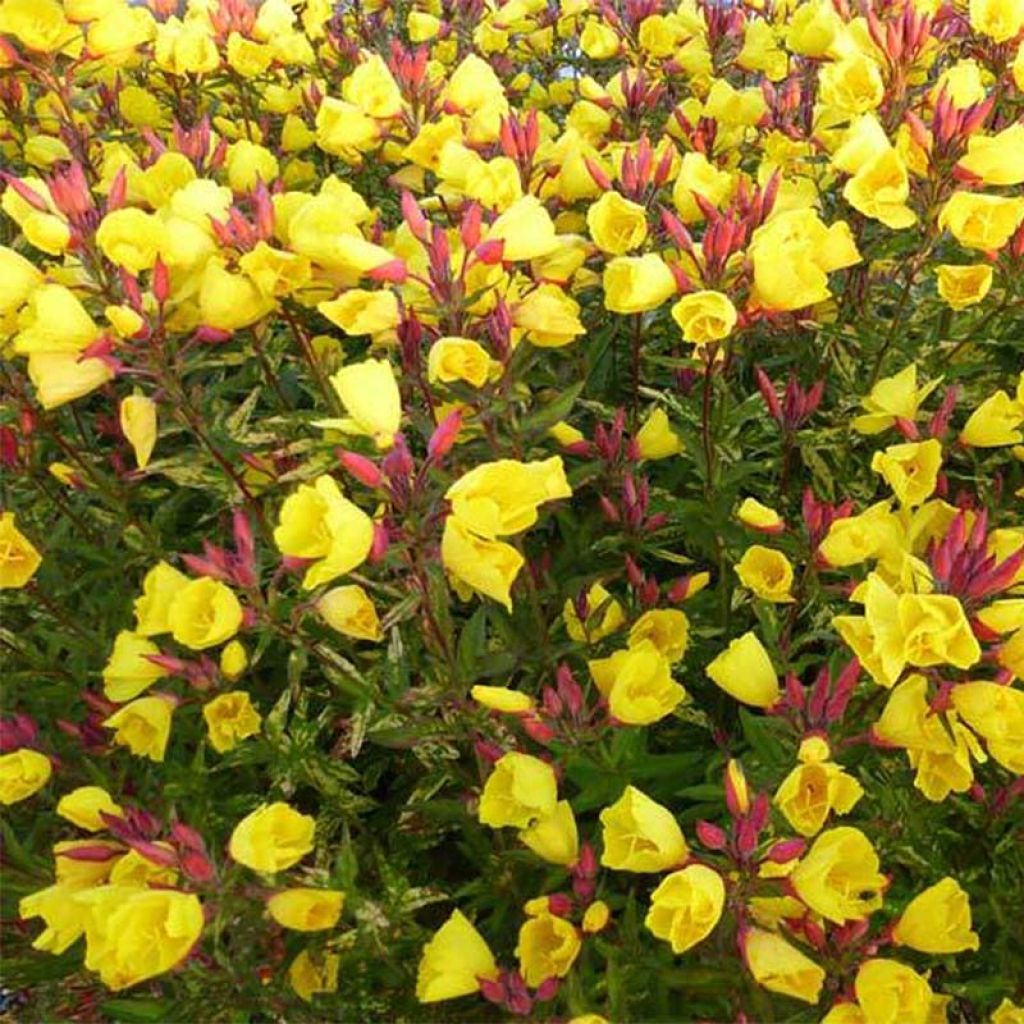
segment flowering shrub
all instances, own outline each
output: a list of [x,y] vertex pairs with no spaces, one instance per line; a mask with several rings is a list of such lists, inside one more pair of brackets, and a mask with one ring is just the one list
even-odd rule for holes
[[5,396],[0,426],[4,686],[2,743],[4,984],[37,1020],[778,1020],[857,1024],[1024,1021],[1024,524],[1024,0],[765,0],[727,6],[706,0],[418,0],[414,3],[244,0],[0,0],[0,338]]

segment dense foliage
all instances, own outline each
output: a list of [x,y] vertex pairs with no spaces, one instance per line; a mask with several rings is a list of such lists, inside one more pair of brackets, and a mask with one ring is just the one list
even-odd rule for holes
[[1024,0],[680,0],[367,0],[187,0],[0,0],[0,237],[2,705],[3,987],[24,1020],[822,1021],[832,1024],[1024,1022]]

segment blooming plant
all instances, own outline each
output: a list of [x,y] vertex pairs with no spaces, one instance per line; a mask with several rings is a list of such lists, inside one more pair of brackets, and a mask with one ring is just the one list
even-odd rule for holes
[[834,1024],[1024,1023],[1024,0],[147,0],[0,0],[0,578],[3,987],[27,1020],[794,1021]]

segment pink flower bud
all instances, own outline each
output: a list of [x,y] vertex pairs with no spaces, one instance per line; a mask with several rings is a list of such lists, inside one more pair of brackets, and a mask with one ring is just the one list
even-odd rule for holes
[[570,916],[573,910],[573,901],[567,894],[561,893],[555,893],[548,896],[548,909],[551,914],[561,917],[566,917]]
[[368,271],[366,276],[375,281],[396,284],[402,284],[408,277],[408,267],[403,259],[394,259]]
[[793,838],[775,843],[767,853],[766,859],[774,863],[783,864],[802,856],[807,848],[807,841],[801,838]]
[[456,409],[446,417],[435,429],[428,443],[428,456],[431,462],[437,463],[449,452],[455,443],[462,426],[463,415],[461,410]]
[[363,484],[372,488],[378,488],[383,482],[383,476],[378,466],[369,458],[360,454],[340,449],[336,449],[335,453],[338,460],[347,471]]
[[555,731],[546,723],[538,717],[526,714],[522,716],[521,720],[524,731],[535,741],[545,745],[551,741],[556,735]]
[[708,821],[701,820],[696,823],[696,833],[699,841],[706,849],[717,851],[724,849],[727,844],[727,834],[722,828]]
[[489,239],[482,242],[475,247],[473,251],[475,256],[478,261],[486,265],[491,266],[496,265],[502,261],[505,244],[505,239]]
[[373,526],[374,532],[369,557],[370,564],[375,564],[383,559],[389,547],[390,540],[388,531],[385,525],[379,522],[374,522]]
[[208,857],[204,853],[189,849],[180,856],[180,867],[187,878],[195,883],[202,884],[212,881],[215,876],[215,869]]

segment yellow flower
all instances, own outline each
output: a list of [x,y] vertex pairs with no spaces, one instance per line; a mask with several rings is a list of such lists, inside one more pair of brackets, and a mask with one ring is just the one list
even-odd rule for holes
[[971,27],[975,31],[992,39],[997,43],[1002,43],[1012,39],[1019,34],[1024,24],[1024,11],[1016,0],[969,0],[969,14]]
[[885,93],[883,80],[878,63],[864,53],[854,52],[823,66],[819,75],[819,94],[822,103],[849,114],[862,114],[875,109],[880,105]]
[[271,311],[275,305],[274,299],[263,294],[252,279],[245,274],[228,270],[220,259],[211,257],[206,264],[201,277],[199,295],[199,316],[203,324],[225,331],[232,332],[256,323]]
[[387,65],[379,54],[372,54],[360,63],[342,82],[342,95],[345,100],[354,104],[367,115],[379,119],[386,119],[396,117],[402,110],[402,94]]
[[[863,434],[873,434],[878,433],[894,425],[898,418],[913,422],[921,402],[939,385],[941,378],[917,388],[917,365],[911,363],[894,376],[880,379],[873,387],[870,393],[861,403],[866,412],[853,420],[851,424],[854,429]],[[942,279],[942,268],[940,267],[940,290]]]
[[818,1002],[821,989],[825,979],[825,971],[812,960],[776,933],[753,927],[743,938],[743,948],[747,965],[756,982],[768,990],[792,997],[813,1005]]
[[822,832],[789,876],[797,896],[813,911],[838,924],[851,920],[862,920],[882,905],[882,891],[887,883],[884,875],[879,872],[879,859],[869,840],[860,830],[850,827],[839,827]]
[[781,696],[776,672],[769,656],[756,634],[751,631],[736,639],[710,663],[705,667],[705,673],[719,686],[737,700],[755,707],[768,708],[775,704]]
[[81,31],[67,21],[61,4],[50,0],[6,0],[0,11],[0,33],[8,33],[20,41],[26,48],[43,53],[67,51],[74,42],[80,50],[81,42]]
[[166,230],[164,221],[155,214],[149,214],[137,208],[127,207],[106,213],[96,232],[96,243],[110,262],[129,271],[137,277],[141,272],[152,268],[165,242],[164,235]]
[[648,235],[647,215],[644,207],[625,198],[615,191],[604,193],[587,211],[587,222],[591,236],[600,249],[614,256],[620,256],[640,246]]
[[324,951],[316,954],[307,949],[299,953],[289,966],[288,977],[291,987],[301,999],[309,1003],[315,994],[335,992],[337,990],[340,959],[338,954]]
[[730,197],[734,190],[734,179],[730,171],[717,169],[703,153],[689,152],[682,157],[678,176],[673,187],[673,202],[685,223],[690,224],[702,221],[705,217],[693,196],[698,195],[714,206],[721,207]]
[[955,953],[979,948],[979,938],[971,929],[971,910],[968,896],[954,878],[946,877],[939,882],[920,893],[908,905],[894,927],[893,936],[897,942],[923,952],[935,954]]
[[859,967],[854,984],[854,990],[859,1004],[864,1014],[865,1024],[927,1024],[933,998],[933,994],[926,980],[909,967],[892,960],[875,958],[866,961]]
[[113,650],[103,670],[104,695],[109,700],[120,703],[134,699],[159,679],[168,675],[168,671],[148,659],[148,655],[159,655],[161,651],[158,646],[134,632],[123,630],[116,636]]
[[428,357],[428,379],[431,383],[438,381],[449,383],[456,381],[463,381],[475,387],[481,387],[493,374],[496,369],[500,372],[500,364],[491,358],[485,349],[477,342],[467,338],[455,337],[441,337],[431,346]]
[[52,773],[52,765],[50,759],[38,751],[28,748],[20,748],[0,755],[0,804],[9,805],[24,800],[46,785]]
[[671,679],[671,666],[666,658],[651,641],[644,640],[633,646],[616,652],[607,658],[588,661],[588,668],[600,692],[607,700],[610,713],[619,721],[631,725],[648,725],[669,715],[687,696],[685,689]]
[[568,345],[586,331],[579,317],[580,305],[556,284],[546,283],[533,289],[520,301],[512,307],[512,319],[515,327],[527,333],[531,344],[540,347],[552,348]]
[[912,442],[891,446],[874,454],[871,465],[871,469],[883,476],[903,506],[910,507],[922,504],[934,492],[942,462],[942,444],[934,438],[923,442]]
[[170,732],[172,715],[176,705],[173,697],[158,695],[139,698],[124,706],[102,723],[107,727],[115,730],[114,742],[126,746],[134,754],[158,762],[163,761]]
[[248,693],[244,691],[232,691],[218,696],[203,706],[203,716],[207,724],[210,745],[219,753],[224,753],[234,748],[240,740],[259,733],[262,718],[252,704]]
[[122,432],[133,448],[138,466],[142,470],[148,465],[157,437],[157,406],[153,400],[140,394],[136,394],[123,399],[120,406],[120,423]]
[[563,608],[563,616],[567,632],[571,639],[579,643],[594,644],[617,630],[625,621],[625,614],[621,606],[604,587],[601,583],[595,583],[586,591],[587,609],[586,621],[581,621],[576,611],[575,601],[567,599]]
[[340,918],[345,896],[343,892],[336,890],[309,888],[292,888],[277,893],[268,900],[267,907],[269,914],[279,924],[287,929],[310,932],[333,928]]
[[232,590],[221,582],[208,576],[191,581],[174,595],[168,608],[167,619],[173,638],[178,642],[194,650],[202,650],[227,641],[236,634],[242,623],[243,615],[241,605]]
[[26,258],[9,247],[0,245],[0,320],[20,308],[30,295],[43,281],[43,274]]
[[147,637],[169,632],[171,628],[168,619],[169,608],[176,595],[190,582],[188,577],[162,560],[148,572],[143,582],[143,594],[134,601],[134,610],[137,623],[135,632],[141,636]]
[[106,824],[100,816],[101,812],[117,816],[122,815],[122,810],[106,790],[98,786],[81,786],[62,796],[56,807],[56,813],[80,828],[93,832],[100,831],[106,828]]
[[961,191],[956,191],[943,207],[938,220],[940,229],[949,230],[960,243],[967,248],[985,251],[1002,249],[1024,218],[1024,198],[1013,198]]
[[515,952],[519,960],[520,971],[527,985],[534,988],[550,978],[566,977],[578,955],[582,945],[579,931],[572,923],[547,911],[542,911],[527,920],[521,927]]
[[959,166],[980,178],[986,185],[1003,186],[1015,186],[1024,182],[1024,125],[1015,123],[993,136],[976,134],[969,137],[967,154],[959,161]]
[[50,410],[85,396],[113,379],[115,374],[106,361],[92,357],[80,358],[75,352],[61,351],[31,352],[28,362],[29,377],[36,390],[36,398],[45,410]]
[[381,129],[375,120],[362,111],[356,104],[331,97],[325,97],[317,111],[315,122],[317,146],[323,151],[339,156],[348,163],[358,163],[361,153],[374,149],[380,140]]
[[534,700],[528,695],[505,687],[476,684],[471,688],[470,695],[476,702],[489,709],[504,713],[519,714],[529,711],[535,706]]
[[674,953],[681,954],[704,940],[718,923],[724,905],[725,887],[721,877],[716,871],[702,864],[694,864],[666,876],[652,894],[650,906],[644,924],[656,937],[669,942]]
[[363,563],[370,554],[374,534],[373,521],[359,507],[344,497],[336,480],[325,474],[316,478],[312,485],[303,484],[284,501],[273,537],[278,549],[287,556],[315,561],[304,574],[303,587],[310,590],[353,570]]
[[844,187],[843,196],[854,208],[866,216],[879,221],[892,229],[897,230],[911,227],[917,220],[916,215],[906,204],[910,191],[908,171],[903,159],[893,147],[888,146],[862,164]]
[[240,821],[233,830],[229,844],[230,855],[237,862],[255,871],[273,873],[287,869],[297,863],[314,848],[315,818],[300,813],[284,802],[263,804]]
[[802,835],[810,837],[818,833],[823,826],[830,812],[844,814],[851,810],[863,795],[863,789],[859,782],[844,772],[840,765],[826,761],[828,749],[822,759],[800,759],[806,762],[796,766],[778,787],[774,800],[790,825]]
[[331,378],[331,382],[348,414],[348,418],[340,421],[321,421],[316,425],[328,425],[347,432],[372,437],[379,450],[390,448],[399,429],[402,415],[400,395],[392,366],[387,360],[370,360],[344,366]]
[[657,254],[650,253],[637,257],[620,256],[608,261],[603,273],[605,308],[612,312],[627,314],[644,312],[655,309],[676,293],[676,281],[667,264]]
[[106,988],[117,991],[169,971],[187,956],[201,935],[204,923],[202,905],[196,895],[165,889],[150,890],[117,885],[106,885],[76,893],[73,900],[86,908],[86,968],[97,972]]
[[389,290],[369,291],[352,288],[331,301],[320,302],[317,308],[324,316],[351,336],[374,334],[394,330],[401,320],[397,296]]
[[480,464],[464,475],[449,488],[445,495],[451,503],[454,516],[463,527],[486,539],[522,532],[537,522],[539,505],[550,501],[570,497],[572,492],[567,480],[561,456],[556,455],[542,461],[527,463],[506,459]]
[[970,447],[997,447],[1021,443],[1024,438],[1024,404],[1011,398],[1005,391],[999,390],[984,400],[970,416],[960,435],[961,443]]
[[779,533],[784,529],[784,521],[774,509],[764,505],[752,497],[747,497],[741,504],[737,512],[737,518],[745,525],[753,529],[768,533]]
[[585,934],[595,934],[603,930],[609,922],[611,915],[610,907],[602,900],[595,900],[585,911],[581,927]]
[[73,899],[78,886],[58,883],[32,893],[22,898],[18,905],[18,915],[24,920],[42,918],[46,928],[32,943],[33,948],[59,956],[78,940],[84,932],[88,910]]
[[682,659],[689,644],[689,620],[684,612],[676,609],[651,609],[642,614],[630,629],[627,645],[631,648],[641,647],[645,642],[651,643],[672,665]]
[[480,979],[494,980],[499,972],[493,956],[485,940],[461,912],[455,909],[446,922],[424,947],[418,969],[416,988],[416,997],[420,1003],[432,1003],[478,992]]
[[534,195],[526,195],[517,200],[494,221],[487,233],[487,240],[502,240],[504,244],[502,258],[506,262],[525,261],[545,256],[557,249],[560,243],[550,216],[540,201]]
[[557,805],[557,784],[554,771],[550,765],[536,757],[516,752],[509,752],[502,756],[496,763],[484,786],[479,802],[478,817],[481,823],[497,828],[508,826],[524,829],[554,813]]
[[900,594],[897,607],[899,627],[903,635],[906,661],[918,667],[949,664],[965,669],[975,664],[981,657],[980,646],[970,627],[962,605],[955,596],[942,594]]
[[687,859],[689,851],[681,830],[671,812],[634,787],[628,785],[619,800],[601,812],[603,850],[601,864],[612,869],[640,873],[657,873],[682,865]]
[[[1015,774],[1024,774],[1024,691],[1010,686],[984,681],[960,683],[952,691],[953,705],[960,717],[985,740],[989,752],[994,759]],[[1014,637],[1024,635],[1019,630]]]
[[29,540],[20,532],[15,523],[15,516],[13,512],[2,512],[0,516],[0,589],[21,589],[31,580],[42,561],[41,555]]
[[333,588],[322,595],[316,602],[316,610],[325,623],[342,634],[355,639],[360,639],[376,642],[382,638],[382,630],[376,609],[372,601],[361,586],[352,584]]
[[[1000,1004],[992,1014],[990,1020],[992,1024],[1024,1024],[1024,1006],[1019,1006],[1013,1003],[1008,997],[1004,997]],[[1024,48],[1020,51],[1024,53]]]
[[482,539],[468,529],[458,516],[451,515],[446,519],[442,540],[441,551],[444,567],[456,582],[495,600],[512,611],[511,588],[524,563],[524,558],[514,547],[501,541]]
[[244,646],[238,640],[232,640],[222,649],[219,661],[220,671],[225,678],[232,681],[242,675],[248,666],[248,655]]
[[682,443],[679,437],[672,429],[664,409],[657,407],[650,414],[636,433],[635,439],[641,458],[655,460],[669,457],[682,451]]
[[757,597],[775,603],[788,603],[794,600],[790,592],[793,580],[793,569],[785,555],[773,549],[758,545],[753,545],[747,549],[736,567],[736,571],[743,585],[754,592]]
[[536,854],[550,863],[566,866],[574,865],[578,858],[578,834],[576,822],[570,803],[563,800],[557,803],[554,811],[549,815],[540,818],[533,824],[519,833],[520,840]]
[[735,326],[737,317],[736,310],[729,298],[721,292],[704,290],[685,295],[672,306],[672,317],[682,330],[685,341],[700,345],[721,340],[729,336]]

